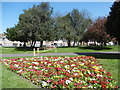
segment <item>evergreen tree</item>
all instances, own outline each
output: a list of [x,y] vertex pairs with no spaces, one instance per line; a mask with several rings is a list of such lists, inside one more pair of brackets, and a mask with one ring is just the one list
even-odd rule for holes
[[[36,6],[35,4],[33,7],[28,9],[29,10],[24,10],[24,13],[19,16],[19,21],[17,25],[13,28],[7,29],[7,34],[6,32],[7,37],[11,40],[15,40],[19,41],[24,42],[24,46],[26,43],[27,42],[29,42],[27,41],[31,42],[31,47],[34,47],[36,42],[36,41],[40,41],[41,42],[41,46],[40,44],[41,48],[43,44],[43,41],[50,40],[54,40],[54,33],[53,29],[54,31],[53,27],[54,29],[53,21],[51,15],[52,15],[53,7],[52,9],[49,5],[49,3],[46,3],[42,2],[41,4]],[[15,37],[14,39],[12,35],[15,35],[13,36],[18,38],[16,39]]]
[[120,1],[118,2],[114,2],[114,3],[110,9],[111,9],[111,13],[110,11],[108,18],[107,16],[107,21],[105,25],[106,29],[106,32],[110,34],[111,36],[116,37],[117,41],[118,40],[120,46],[120,34],[119,36],[120,32]]

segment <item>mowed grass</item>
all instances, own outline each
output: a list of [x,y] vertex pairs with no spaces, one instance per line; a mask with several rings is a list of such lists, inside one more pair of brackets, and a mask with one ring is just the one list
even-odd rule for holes
[[2,66],[2,85],[1,83],[3,89],[4,88],[36,88],[38,87],[34,85],[29,81],[23,78],[16,74],[17,73],[12,72],[6,68],[7,67]]
[[[3,70],[2,75],[2,82],[3,80],[2,84],[2,88],[39,88],[36,86],[32,85],[32,83],[31,83],[25,79],[22,78],[16,74],[12,72],[5,67],[3,65],[2,70],[3,68],[2,72]],[[117,77],[120,76],[120,73],[118,73],[119,68],[120,70],[120,65],[118,64],[119,60],[117,59],[104,59],[96,58],[100,64],[104,67],[106,71],[111,73],[114,80],[115,79],[118,83],[119,86],[120,84],[120,78]],[[6,59],[15,58],[21,58],[19,57],[6,57]],[[74,55],[72,56],[68,56],[70,57],[74,57]],[[42,56],[45,57],[47,56]],[[58,57],[57,55],[56,57]]]
[[0,90],[2,90],[2,64],[0,62]]
[[120,46],[107,46],[103,48],[102,48],[98,46],[82,46],[78,47],[59,47],[55,49],[44,52],[45,53],[61,53],[74,52],[74,53],[81,52],[105,52],[114,51],[118,51],[119,47]]
[[0,47],[1,51],[0,53],[3,54],[24,54],[33,53],[33,50],[31,49],[26,49],[22,48],[22,50],[20,47],[20,49],[13,47]]
[[[102,48],[98,46],[82,46],[78,47],[59,47],[55,49],[49,50],[40,50],[40,53],[61,53],[74,52],[74,53],[77,52],[99,52],[114,51],[118,51],[119,46],[107,46],[104,48]],[[33,49],[29,48],[18,48],[10,47],[12,48],[4,47],[0,47],[1,51],[0,53],[3,54],[22,54],[20,53],[25,54],[33,53]]]
[[106,71],[111,73],[114,80],[115,79],[117,81],[119,86],[120,86],[120,77],[119,79],[120,73],[119,74],[120,67],[119,60],[117,59],[96,59],[99,61],[99,65],[100,64],[104,67]]

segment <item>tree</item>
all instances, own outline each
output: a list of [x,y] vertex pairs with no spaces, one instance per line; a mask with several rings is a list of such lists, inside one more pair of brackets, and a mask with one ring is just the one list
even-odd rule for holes
[[58,33],[59,33],[61,37],[59,37],[63,40],[66,40],[68,44],[68,47],[72,46],[71,45],[71,40],[72,42],[74,35],[75,37],[75,31],[73,29],[71,19],[70,13],[68,13],[68,14],[64,16],[59,18],[58,21],[59,19],[59,24],[58,22],[59,26],[58,25],[59,29]]
[[72,40],[73,41],[74,41],[73,45],[74,47],[75,43],[80,41],[81,37],[82,37],[84,32],[91,23],[91,19],[87,17],[85,17],[84,13],[80,12],[76,9],[73,9],[73,11],[69,13],[62,17],[60,17],[56,20],[58,21],[56,27],[57,25],[57,29],[59,29],[57,34],[59,35],[57,36],[61,37],[60,39],[66,40],[68,42],[68,46],[72,46],[70,45]]
[[41,42],[40,46],[42,47],[43,43],[43,41],[48,40],[54,40],[54,33],[53,29],[54,27],[53,23],[54,23],[51,16],[53,11],[53,7],[52,9],[49,5],[49,3],[46,3],[42,2],[41,4],[36,6],[35,4],[32,8],[27,9],[29,10],[24,10],[24,13],[19,16],[19,21],[18,23],[14,28],[8,29],[6,34],[8,38],[10,38],[10,34],[9,36],[10,32],[12,35],[14,31],[15,35],[14,33],[15,37],[17,37],[17,39],[14,39],[14,38],[10,40],[15,40],[19,41],[24,42],[24,46],[26,43],[27,42],[29,42],[27,41],[31,42],[31,47],[34,47],[36,42],[36,41],[40,41]]
[[72,26],[75,31],[75,34],[73,38],[74,38],[74,42],[73,47],[75,44],[75,42],[79,42],[81,39],[85,31],[92,22],[92,21],[88,15],[86,11],[82,12],[79,12],[78,9],[73,9],[71,13],[71,16],[72,20],[71,18],[72,22]]
[[52,40],[53,28],[52,30],[53,26],[52,27],[53,22],[51,16],[53,10],[49,5],[49,3],[43,3],[43,1],[40,5],[36,6],[35,5],[31,8],[28,10],[24,10],[24,14],[21,15],[19,19],[20,20],[19,22],[21,26],[22,24],[22,30],[30,34],[28,35],[30,36],[28,36],[31,41],[31,46],[35,47],[34,46],[36,41],[38,40],[42,43],[40,43],[40,47],[42,47],[43,43],[43,41],[48,40]]
[[83,40],[87,42],[88,41],[90,40],[95,42],[98,41],[96,42],[101,43],[101,46],[105,45],[106,43],[110,41],[110,35],[105,32],[105,26],[104,26],[107,19],[105,17],[101,18],[103,17],[99,17],[88,29],[84,35]]
[[111,35],[111,36],[116,37],[117,40],[120,46],[120,34],[119,36],[120,32],[120,1],[117,2],[114,2],[114,3],[110,9],[111,9],[111,13],[110,11],[108,18],[107,16],[107,21],[105,25],[106,29],[106,32]]
[[7,39],[12,41],[16,41],[17,40],[16,33],[17,35],[15,28],[16,27],[10,27],[12,28],[7,28],[6,31],[8,33],[3,33],[5,34]]

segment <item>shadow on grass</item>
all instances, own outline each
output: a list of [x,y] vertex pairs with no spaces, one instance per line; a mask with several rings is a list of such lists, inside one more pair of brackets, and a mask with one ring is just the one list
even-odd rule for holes
[[68,46],[70,47],[66,46],[61,46],[63,47],[56,47],[59,48],[74,48],[78,47],[79,49],[79,46]]
[[96,58],[105,59],[120,59],[120,54],[116,53],[77,53],[75,54],[81,55],[92,56]]
[[108,50],[113,49],[105,46],[101,47],[102,46],[83,46],[78,48],[82,49],[86,49],[97,50]]
[[[33,47],[16,47],[15,50],[18,51],[25,51],[23,52],[28,51],[33,51]],[[41,47],[35,47],[34,47],[36,51],[37,49],[38,48],[40,49],[38,50],[44,50],[44,48],[43,47],[39,48]]]
[[33,51],[33,48],[27,47],[26,48],[22,47],[16,47],[15,50],[18,51]]

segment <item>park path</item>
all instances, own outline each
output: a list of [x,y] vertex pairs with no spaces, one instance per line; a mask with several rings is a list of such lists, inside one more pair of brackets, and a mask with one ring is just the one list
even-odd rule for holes
[[[113,51],[109,52],[80,52],[76,53],[78,52],[74,53],[46,53],[36,54],[36,56],[47,56],[60,55],[82,55],[95,54],[116,54],[120,55],[120,52],[116,51]],[[33,56],[33,54],[0,54],[1,57],[11,57],[24,56]]]

